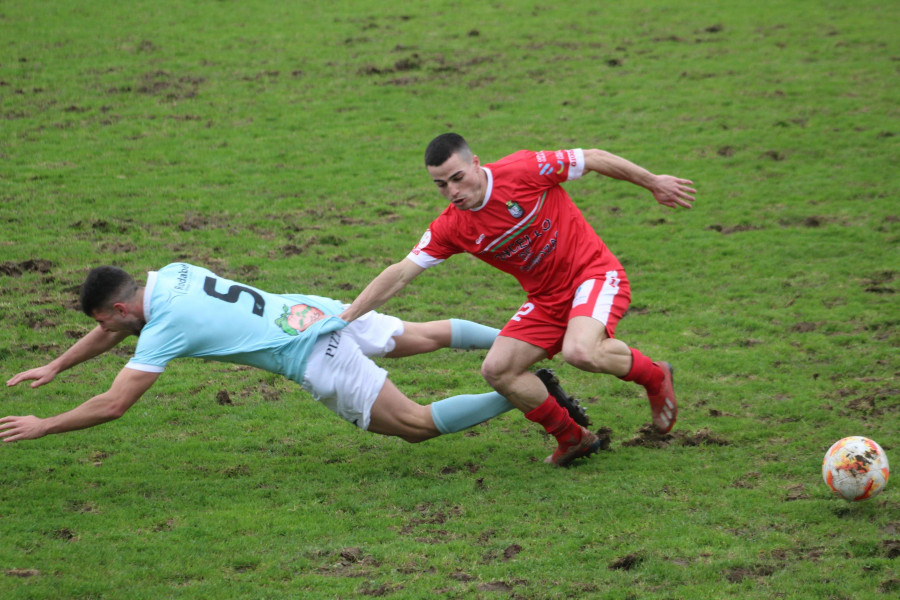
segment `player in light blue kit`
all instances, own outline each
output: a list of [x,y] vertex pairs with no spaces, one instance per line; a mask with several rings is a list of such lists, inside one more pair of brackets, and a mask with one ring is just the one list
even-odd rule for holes
[[140,287],[128,273],[116,267],[97,267],[90,272],[81,290],[81,309],[99,325],[49,364],[17,374],[6,382],[9,387],[30,379],[32,388],[51,382],[58,373],[108,351],[130,335],[139,335],[135,354],[107,390],[67,412],[52,417],[10,416],[0,419],[0,437],[7,443],[86,428],[119,418],[151,387],[171,359],[182,357],[196,357],[254,366],[292,379],[338,415],[362,429],[415,442],[465,429],[515,408],[496,392],[450,397],[423,407],[401,393],[369,356],[401,357],[446,348],[490,348],[499,330],[468,321],[454,319],[415,324],[372,311],[349,325],[337,316],[346,306],[332,299],[308,295],[277,295],[223,278],[205,269],[184,263],[174,263],[148,275],[146,286]]

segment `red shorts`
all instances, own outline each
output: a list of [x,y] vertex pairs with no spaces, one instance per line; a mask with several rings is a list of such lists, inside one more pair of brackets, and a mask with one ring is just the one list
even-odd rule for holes
[[528,300],[502,329],[500,335],[520,340],[544,349],[551,358],[561,350],[569,319],[578,316],[590,317],[604,324],[608,336],[613,339],[616,326],[625,313],[630,303],[630,286],[623,270],[610,270],[602,277],[587,280],[579,285],[573,296],[562,302],[541,301],[541,296],[529,296]]

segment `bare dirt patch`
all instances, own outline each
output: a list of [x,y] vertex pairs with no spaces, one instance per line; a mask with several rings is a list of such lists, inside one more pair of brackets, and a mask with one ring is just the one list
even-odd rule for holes
[[770,576],[775,573],[776,569],[768,565],[760,565],[751,567],[736,567],[729,569],[724,572],[725,579],[731,583],[739,583],[747,579],[759,580]]
[[401,529],[401,534],[410,534],[419,526],[424,525],[443,524],[452,518],[457,517],[462,513],[460,507],[454,507],[446,511],[440,510],[436,510],[429,504],[422,504],[416,507],[417,516],[411,518],[406,526]]
[[177,226],[179,230],[184,232],[196,230],[222,229],[227,228],[230,224],[229,218],[222,216],[215,216],[192,212],[188,212],[181,223]]
[[198,93],[201,84],[205,82],[205,78],[185,75],[181,76],[175,75],[163,70],[158,70],[143,73],[134,87],[128,86],[117,88],[110,88],[107,93],[114,94],[132,91],[137,94],[163,97],[167,101],[187,99],[195,97]]
[[75,236],[81,239],[92,239],[98,234],[122,234],[128,231],[130,225],[108,221],[104,219],[96,219],[98,220],[86,221],[79,220],[72,223],[69,228],[82,231]]
[[358,593],[364,596],[381,597],[403,589],[404,586],[397,584],[387,584],[385,583],[373,588],[368,587],[358,590]]
[[761,475],[759,472],[750,472],[745,474],[740,478],[733,483],[732,487],[744,489],[752,489],[756,487],[756,483]]
[[513,590],[513,586],[508,583],[501,581],[494,581],[485,583],[478,586],[478,591],[491,592],[498,592],[511,593]]
[[599,450],[609,450],[611,445],[612,437],[612,429],[608,427],[602,427],[594,431],[600,441],[600,445]]
[[803,500],[809,499],[810,497],[806,492],[806,488],[804,484],[797,484],[787,488],[787,492],[784,501],[788,502],[792,501]]
[[629,571],[640,565],[644,559],[642,555],[638,553],[632,553],[616,559],[608,565],[608,570],[620,570]]
[[113,254],[120,254],[137,252],[138,248],[134,243],[114,242],[104,242],[100,244],[100,249],[105,252]]
[[728,440],[711,432],[707,427],[694,432],[677,430],[669,433],[660,433],[651,424],[646,424],[640,427],[633,438],[621,444],[626,447],[665,448],[672,445],[689,446],[723,446],[731,444]]
[[40,576],[41,572],[36,569],[9,569],[5,571],[5,575],[12,577],[27,578]]
[[28,260],[19,262],[11,261],[0,263],[0,275],[4,275],[12,277],[19,277],[23,274],[28,272],[43,273],[49,273],[54,264],[51,261],[42,259],[30,259]]
[[516,544],[512,544],[504,550],[503,555],[503,560],[508,561],[512,559],[521,552],[523,549],[520,545]]
[[846,401],[845,406],[837,411],[843,416],[851,416],[865,420],[882,418],[886,415],[900,413],[900,390],[892,387],[884,387],[862,393],[858,390],[840,389],[836,391],[837,399]]
[[762,227],[753,225],[742,224],[731,226],[724,226],[720,224],[715,224],[707,227],[706,229],[709,230],[716,231],[725,235],[731,235],[731,234],[749,231],[754,231],[763,229]]
[[861,280],[865,291],[869,293],[884,294],[891,294],[895,293],[895,289],[891,285],[897,278],[897,272],[893,271],[881,271]]
[[366,554],[362,548],[356,547],[342,548],[331,564],[319,568],[318,571],[322,574],[343,577],[366,577],[370,575],[371,569],[381,565],[370,555]]

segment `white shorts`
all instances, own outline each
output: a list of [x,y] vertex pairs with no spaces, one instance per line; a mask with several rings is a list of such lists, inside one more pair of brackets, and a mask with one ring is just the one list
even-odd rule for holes
[[302,387],[316,399],[342,418],[364,430],[368,428],[371,416],[371,409],[387,378],[387,371],[375,364],[369,357],[383,356],[395,348],[394,336],[401,335],[404,330],[402,321],[395,317],[371,311],[351,323],[345,328],[323,336],[315,343],[306,367]]

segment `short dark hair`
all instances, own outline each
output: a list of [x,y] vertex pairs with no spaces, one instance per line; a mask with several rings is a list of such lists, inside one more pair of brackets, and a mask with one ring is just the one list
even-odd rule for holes
[[425,166],[439,166],[446,162],[454,153],[459,153],[464,154],[466,158],[470,157],[472,153],[465,139],[461,136],[455,133],[446,133],[438,136],[431,141],[428,145],[425,152]]
[[112,266],[101,266],[93,269],[88,273],[87,277],[80,290],[80,303],[82,311],[88,316],[93,317],[96,310],[105,311],[117,302],[130,299],[137,291],[137,285],[133,277],[120,268]]

